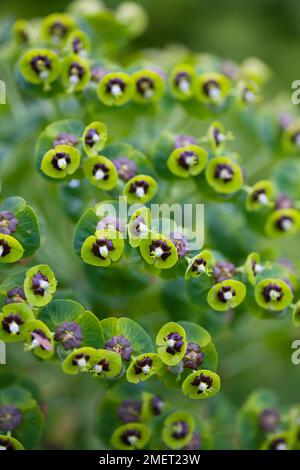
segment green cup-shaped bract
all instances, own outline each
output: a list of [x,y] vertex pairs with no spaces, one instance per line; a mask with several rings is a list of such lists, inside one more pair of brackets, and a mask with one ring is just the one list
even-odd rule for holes
[[165,82],[159,73],[153,70],[144,69],[135,72],[131,75],[134,85],[134,93],[132,99],[134,102],[142,104],[153,103],[157,102],[162,96],[164,94],[165,86]]
[[208,184],[216,191],[224,194],[228,194],[236,192],[240,190],[243,185],[243,174],[241,169],[239,165],[227,157],[215,157],[210,160],[206,168],[206,173],[205,173]]
[[24,249],[18,240],[12,236],[0,233],[0,263],[13,263],[17,261],[23,257]]
[[242,303],[246,295],[246,288],[244,284],[239,281],[228,279],[214,285],[208,292],[207,301],[211,308],[218,311],[226,311],[235,308]]
[[212,264],[213,258],[212,253],[208,250],[204,250],[200,252],[200,253],[189,260],[187,270],[186,268],[185,279],[187,280],[191,277],[196,278],[200,276],[200,275],[204,273],[207,275],[209,275],[212,269]]
[[63,370],[65,374],[75,375],[81,372],[89,372],[97,361],[98,356],[97,355],[97,350],[93,348],[89,347],[83,347],[74,350],[67,356],[62,365]]
[[133,383],[137,383],[145,381],[157,373],[159,373],[163,367],[163,363],[158,355],[153,353],[145,353],[134,358],[134,359],[129,366],[126,372],[126,377],[128,382]]
[[298,210],[291,208],[281,209],[273,211],[269,216],[266,221],[265,226],[265,231],[268,236],[274,238],[279,238],[285,236],[291,236],[297,233],[300,229],[300,213]]
[[284,132],[282,138],[282,142],[283,150],[287,153],[297,153],[297,155],[300,151],[300,121],[298,118],[296,121],[291,123]]
[[188,178],[190,176],[195,176],[202,172],[206,165],[208,159],[208,155],[206,151],[202,148],[198,146],[194,145],[188,145],[188,146],[176,149],[172,152],[167,161],[167,164],[170,171],[177,176],[184,178]]
[[26,331],[25,326],[27,321],[34,320],[35,318],[34,314],[30,307],[26,303],[22,302],[8,304],[2,307],[2,312],[0,312],[0,339],[6,342],[10,342],[23,341],[25,337]]
[[182,385],[182,391],[184,395],[188,395],[191,399],[203,399],[211,397],[215,395],[219,392],[220,388],[220,380],[219,376],[215,373],[209,370],[198,370],[187,376]]
[[255,287],[255,299],[258,305],[263,308],[269,310],[275,311],[279,311],[283,310],[289,306],[293,299],[293,294],[290,288],[287,283],[280,279],[273,279],[265,279],[259,282]]
[[225,76],[219,73],[203,73],[196,78],[195,89],[195,93],[196,97],[201,103],[206,104],[221,105],[229,95],[231,84],[230,80]]
[[224,129],[224,127],[220,122],[216,121],[214,121],[210,126],[208,132],[208,138],[211,146],[214,152],[219,154],[224,149],[225,145],[227,139],[233,139],[233,137],[231,133],[226,133]]
[[129,204],[134,204],[139,203],[144,204],[150,201],[156,195],[157,191],[157,184],[155,180],[150,176],[140,174],[142,175],[137,175],[129,180],[124,187],[123,193],[127,198]]
[[52,299],[53,295],[56,291],[57,282],[54,273],[48,265],[37,265],[29,269],[26,273],[26,277],[24,283],[24,288],[25,294],[29,304],[40,307],[45,305],[49,303]]
[[145,239],[141,240],[140,247],[140,251],[142,256],[147,263],[153,266],[158,269],[170,269],[177,263],[178,259],[178,255],[177,250],[174,244],[168,239],[160,234],[156,233],[152,234],[150,239]]
[[21,19],[19,19],[14,22],[12,30],[13,34],[14,37],[17,43],[22,44],[26,44],[30,42],[30,26],[27,20]]
[[196,74],[194,69],[192,65],[188,64],[179,64],[172,69],[169,76],[169,87],[173,96],[177,99],[184,101],[189,99],[194,96],[195,90],[195,86]]
[[62,80],[68,92],[73,92],[82,91],[88,84],[90,80],[90,68],[89,64],[87,60],[77,55],[73,54],[64,59],[62,63],[62,70],[61,72]]
[[93,156],[95,157],[90,157],[83,162],[83,170],[85,175],[91,183],[101,189],[108,191],[112,189],[117,185],[118,181],[118,176],[117,171],[113,163],[107,158],[103,156]]
[[98,349],[93,355],[91,361],[92,367],[90,371],[94,376],[101,379],[104,378],[111,378],[115,377],[119,375],[122,369],[122,360],[120,355],[116,352],[103,349]]
[[88,237],[84,242],[81,249],[81,257],[85,263],[95,266],[106,267],[120,259],[124,250],[124,241],[120,232],[112,229],[104,229],[102,230],[96,231],[95,235]]
[[3,448],[3,450],[24,450],[24,448],[22,444],[16,439],[6,434],[0,434],[0,449]]
[[244,265],[244,271],[247,277],[247,278],[251,285],[255,285],[256,281],[256,276],[263,271],[264,267],[260,264],[260,257],[259,253],[254,252],[249,254]]
[[26,323],[25,328],[25,350],[33,351],[35,355],[43,359],[48,359],[53,356],[54,350],[54,341],[51,332],[45,323],[39,320],[31,320]]
[[157,352],[163,362],[169,366],[174,366],[180,362],[183,358],[185,354],[187,346],[186,335],[184,328],[178,324],[174,322],[168,322],[160,329],[158,333],[156,338]]
[[129,101],[132,97],[134,92],[134,85],[132,79],[128,74],[121,72],[112,72],[105,75],[100,81],[98,85],[97,92],[99,100],[104,104],[108,106],[119,106],[123,105]]
[[239,105],[244,106],[254,105],[258,102],[260,101],[259,90],[259,89],[258,85],[254,82],[250,80],[241,80],[236,84],[235,89],[236,87],[235,93],[237,101]]
[[164,422],[163,426],[162,435],[162,439],[165,445],[174,450],[183,448],[190,442],[193,433],[195,429],[195,422],[193,417],[190,413],[183,411],[178,411],[169,415]]
[[41,171],[49,177],[56,179],[61,179],[66,177],[74,173],[78,168],[80,164],[80,154],[78,150],[74,147],[69,145],[59,145],[45,153],[41,163]]
[[287,431],[272,434],[266,438],[261,447],[261,450],[292,450],[293,448],[293,434]]
[[246,209],[249,211],[255,211],[267,206],[272,206],[273,202],[273,190],[272,183],[268,180],[263,180],[258,182],[252,187],[250,192],[247,197],[246,204]]
[[151,214],[150,209],[145,207],[140,207],[142,208],[137,209],[131,217],[128,224],[128,230],[129,242],[132,247],[138,247],[143,239],[149,238],[150,234],[151,224]]
[[22,76],[30,83],[37,85],[43,85],[45,90],[49,89],[51,83],[57,79],[60,73],[61,67],[59,58],[54,51],[47,49],[30,49],[24,53],[19,62],[19,69]]
[[71,31],[75,29],[76,24],[72,17],[66,14],[62,13],[55,13],[47,16],[43,19],[42,26],[42,35],[46,41],[49,41],[52,45],[56,47],[61,45],[65,43]]
[[108,138],[107,133],[107,129],[106,125],[102,122],[98,121],[94,121],[85,128],[84,133],[82,138],[83,142],[84,149],[87,155],[90,157],[96,156],[105,146]]
[[139,423],[130,423],[125,425],[121,426],[115,430],[111,438],[111,443],[114,448],[122,450],[129,450],[142,449],[148,442],[150,438],[150,431],[148,427],[143,424]]
[[71,32],[68,37],[67,42],[67,47],[70,52],[85,58],[87,57],[90,51],[90,41],[88,35],[83,31],[78,29]]

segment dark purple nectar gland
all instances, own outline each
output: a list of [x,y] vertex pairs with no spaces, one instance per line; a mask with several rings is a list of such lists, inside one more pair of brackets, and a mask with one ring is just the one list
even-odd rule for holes
[[213,271],[214,278],[216,282],[221,282],[225,280],[230,279],[235,275],[236,270],[235,266],[231,263],[226,261],[220,261],[215,264]]
[[282,216],[276,221],[276,225],[277,229],[283,232],[287,232],[288,231],[293,227],[294,223],[292,217],[288,216]]
[[94,256],[98,257],[103,260],[105,260],[108,256],[110,251],[116,250],[115,249],[112,240],[110,240],[104,237],[105,238],[99,239],[95,239],[97,240],[93,243],[92,250],[91,250],[94,255]]
[[215,169],[214,176],[217,179],[221,179],[224,183],[228,183],[229,182],[233,179],[234,173],[234,172],[231,166],[226,164],[218,164]]
[[33,70],[40,78],[41,79],[47,79],[49,76],[52,67],[52,63],[50,59],[45,55],[43,55],[39,54],[32,59],[30,63]]
[[83,66],[77,62],[74,62],[70,64],[69,69],[69,79],[70,81],[74,86],[78,84],[83,77],[85,72],[85,70]]
[[80,347],[83,339],[82,327],[75,322],[71,322],[63,321],[62,325],[57,325],[55,334],[54,339],[61,342],[65,350],[68,350]]
[[6,439],[0,438],[0,451],[3,450],[15,450],[15,449],[12,443],[9,439]]
[[268,197],[267,197],[265,189],[261,188],[253,192],[251,197],[254,202],[258,202],[264,205],[268,204]]
[[124,423],[126,424],[132,422],[138,422],[140,419],[140,415],[142,407],[142,405],[141,401],[135,400],[124,400],[119,407],[118,412],[119,416]]
[[142,359],[137,361],[136,362],[134,365],[135,374],[138,375],[142,374],[147,375],[151,370],[153,363],[152,359],[148,356],[147,356]]
[[107,72],[104,68],[99,66],[96,66],[91,68],[91,81],[95,83],[99,83],[104,76]]
[[200,375],[195,377],[193,381],[190,385],[198,388],[197,394],[201,394],[202,393],[206,390],[210,389],[212,385],[213,381],[213,379],[209,376],[202,373]]
[[39,347],[43,350],[46,351],[53,351],[53,347],[45,332],[40,329],[36,329],[31,332],[31,343],[29,349],[35,349]]
[[236,293],[234,289],[230,286],[222,286],[220,290],[218,291],[217,296],[219,301],[223,303],[226,303],[236,296]]
[[192,342],[188,342],[187,349],[185,355],[183,359],[183,363],[184,367],[189,368],[195,370],[197,370],[201,364],[202,364],[204,359],[204,355],[202,351],[201,352],[201,347],[197,344]]
[[187,450],[199,450],[201,446],[201,440],[199,432],[195,431],[194,431],[192,435],[192,437],[190,441],[186,447],[184,448]]
[[149,230],[144,218],[140,215],[138,215],[135,219],[133,223],[132,232],[133,232],[135,236],[141,236],[139,235],[144,234],[148,233]]
[[180,232],[171,232],[170,235],[170,239],[176,248],[178,256],[180,257],[184,257],[188,251],[188,245],[187,238]]
[[53,36],[58,37],[62,39],[65,37],[68,31],[67,27],[61,22],[57,21],[52,24],[49,30],[52,37]]
[[134,446],[141,437],[141,432],[135,429],[128,429],[130,430],[126,430],[120,437],[121,440],[125,445],[130,446]]
[[121,336],[115,336],[105,343],[104,348],[105,349],[116,352],[121,355],[121,356],[125,361],[129,361],[131,357],[132,352],[132,348],[130,343],[124,336],[120,335]]
[[203,84],[203,90],[205,94],[209,97],[213,99],[218,99],[221,93],[221,89],[220,86],[217,81],[213,80],[208,80],[207,82]]
[[11,252],[11,248],[6,241],[7,240],[1,239],[0,240],[0,257],[2,257],[2,258],[9,254]]
[[158,396],[154,396],[151,401],[151,410],[153,415],[156,416],[160,415],[165,405],[165,404],[162,399]]
[[154,256],[155,258],[159,258],[163,260],[164,262],[171,254],[171,249],[166,241],[162,240],[153,240],[149,247],[150,256]]
[[22,418],[22,417],[21,413],[19,409],[12,405],[3,405],[1,406],[0,407],[0,429],[4,431],[12,431],[20,425]]
[[274,284],[270,283],[270,284],[264,287],[263,290],[262,294],[264,298],[265,302],[278,301],[280,301],[281,300],[283,296],[283,292],[281,287],[276,284]]
[[112,161],[117,171],[119,178],[126,182],[133,178],[137,173],[137,167],[134,161],[130,160],[126,157],[120,157]]
[[196,139],[192,136],[186,135],[178,135],[175,140],[174,144],[175,148],[180,148],[185,147],[189,145],[196,145],[197,143]]
[[177,74],[174,79],[174,82],[177,87],[183,94],[187,94],[190,92],[191,82],[191,78],[190,74],[184,71],[182,71]]
[[265,409],[260,415],[259,417],[260,425],[263,431],[268,432],[272,432],[276,429],[279,422],[279,415],[276,409]]
[[100,139],[100,137],[96,129],[92,128],[91,130],[90,128],[85,137],[85,142],[89,147],[93,147]]
[[252,270],[254,275],[255,276],[263,271],[263,266],[258,263],[254,260],[253,259],[251,266],[252,266]]
[[109,169],[105,164],[101,163],[96,163],[98,164],[95,164],[92,172],[94,177],[98,181],[102,180],[107,181],[109,177]]
[[287,450],[287,444],[285,439],[283,438],[277,438],[271,441],[269,446],[269,450]]
[[147,194],[149,187],[149,183],[143,180],[138,180],[131,184],[129,192],[131,193],[135,193],[138,198],[142,198]]
[[202,273],[206,271],[206,269],[207,263],[205,259],[201,257],[201,258],[196,259],[193,263],[191,268],[192,272],[201,274]]
[[300,145],[300,131],[296,131],[296,132],[292,134],[291,139],[293,143],[294,144],[299,147]]
[[109,81],[106,85],[106,93],[109,94],[113,95],[114,97],[118,97],[122,95],[125,91],[126,85],[124,81],[122,79],[118,78],[113,78],[109,80]]
[[10,234],[15,232],[18,224],[18,219],[16,218],[15,217],[13,212],[4,210],[0,212],[0,233],[10,235]]
[[248,103],[252,103],[255,99],[256,96],[254,92],[247,87],[245,87],[242,93],[242,98],[244,102]]
[[93,367],[93,371],[95,371],[96,375],[100,375],[103,372],[109,372],[110,370],[110,362],[103,358]]
[[177,421],[172,424],[172,437],[177,440],[183,439],[184,438],[188,435],[189,431],[189,429],[188,424],[184,421]]
[[52,165],[56,170],[61,171],[65,170],[68,164],[70,164],[71,160],[70,156],[67,153],[63,152],[56,152],[51,161]]
[[59,145],[64,145],[75,146],[78,142],[78,140],[76,136],[65,132],[61,132],[63,133],[58,134],[56,138],[53,143],[54,148],[55,147]]
[[280,194],[277,198],[275,204],[275,208],[278,209],[286,209],[293,208],[294,206],[294,204],[291,198],[288,196],[284,194]]
[[79,54],[83,49],[83,45],[81,40],[79,39],[81,38],[76,37],[72,42],[72,47],[73,51],[75,54]]
[[213,130],[213,138],[216,146],[218,147],[224,142],[226,138],[224,134],[216,127],[214,127]]
[[178,165],[185,169],[185,170],[189,170],[190,167],[197,164],[199,160],[198,156],[194,151],[188,150],[186,150],[182,152],[181,153],[178,159],[177,158]]
[[151,78],[147,77],[142,77],[136,81],[136,88],[137,90],[144,98],[149,99],[154,95],[154,82]]
[[16,287],[8,291],[7,292],[7,296],[5,300],[5,304],[7,305],[13,303],[18,303],[25,302],[26,300],[24,289],[19,287]]
[[31,287],[35,295],[41,296],[42,298],[45,294],[45,292],[50,286],[50,284],[48,278],[39,271],[33,276],[32,281],[32,287]]
[[11,313],[10,314],[4,317],[2,321],[2,326],[3,330],[12,335],[19,335],[20,333],[20,328],[24,323],[24,322],[20,316],[21,315]]
[[180,334],[176,333],[170,333],[165,339],[165,340],[167,344],[166,352],[174,356],[177,352],[181,352],[181,349],[184,344],[183,340],[182,342],[183,337]]
[[72,365],[74,366],[78,366],[79,368],[83,368],[87,367],[88,364],[90,359],[90,356],[86,354],[82,353],[74,356],[72,360]]

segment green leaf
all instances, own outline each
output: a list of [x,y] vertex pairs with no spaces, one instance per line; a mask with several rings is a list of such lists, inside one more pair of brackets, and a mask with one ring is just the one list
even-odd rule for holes
[[42,309],[39,315],[39,319],[45,323],[46,323],[50,330],[54,331],[57,325],[61,324],[65,321],[72,322],[84,312],[84,307],[78,303],[72,300],[66,299],[57,299],[59,300],[54,300]]

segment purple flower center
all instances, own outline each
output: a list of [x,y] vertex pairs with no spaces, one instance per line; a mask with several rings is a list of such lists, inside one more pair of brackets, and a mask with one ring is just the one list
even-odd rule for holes
[[2,321],[2,326],[3,330],[7,332],[8,334],[12,334],[19,335],[20,333],[20,326],[24,324],[24,322],[20,316],[20,315],[12,313],[10,313],[10,314],[4,317]]
[[88,146],[92,147],[99,141],[100,137],[96,129],[92,128],[93,129],[89,129],[85,136],[85,142]]
[[224,136],[221,132],[217,127],[214,127],[213,130],[213,136],[215,144],[218,147],[224,140]]
[[72,44],[73,52],[77,54],[84,49],[83,43],[82,42],[80,38],[77,37],[73,40]]
[[103,358],[93,367],[93,370],[95,370],[96,374],[99,375],[103,372],[109,372],[110,370],[110,362]]
[[121,356],[125,361],[129,361],[131,357],[132,351],[131,345],[130,343],[124,336],[120,335],[121,336],[115,336],[105,343],[104,348],[105,349],[110,350],[116,352],[121,355]]
[[93,243],[92,250],[91,250],[94,255],[94,256],[98,257],[103,260],[105,260],[108,256],[109,252],[115,250],[112,240],[108,239],[105,237],[101,238],[103,239],[98,239]]
[[57,21],[51,25],[50,30],[51,35],[56,36],[60,38],[64,38],[66,35],[68,31],[68,29],[64,23]]
[[108,83],[106,85],[106,92],[107,94],[111,94],[114,96],[118,96],[124,93],[126,87],[125,83],[122,79],[118,78],[112,78],[114,79],[110,79]]
[[263,431],[268,432],[274,432],[279,422],[279,415],[276,409],[265,409],[260,415],[259,419],[260,421],[260,425]]
[[218,292],[217,295],[219,301],[223,303],[226,303],[233,298],[236,294],[235,290],[230,286],[222,286]]
[[198,387],[197,395],[202,393],[206,390],[211,388],[213,381],[213,379],[209,376],[202,373],[200,375],[195,377],[193,381],[191,382],[191,386],[196,387]]
[[283,296],[283,292],[281,287],[279,285],[271,283],[269,284],[263,288],[262,294],[264,298],[267,303],[271,301],[279,301],[281,300]]
[[118,175],[123,181],[127,182],[137,174],[137,169],[136,165],[134,161],[130,160],[126,157],[120,157],[112,161],[117,171]]
[[160,415],[165,405],[161,398],[158,396],[154,396],[151,401],[151,409],[154,416],[156,416]]
[[185,83],[190,84],[191,80],[190,74],[184,71],[177,73],[174,79],[175,84],[180,88],[182,84],[182,82],[187,82]]
[[185,147],[189,145],[196,145],[197,143],[196,139],[192,136],[188,135],[178,135],[175,140],[175,144],[174,142],[175,148],[180,148]]
[[142,374],[142,373],[146,375],[149,373],[153,364],[153,363],[152,359],[148,356],[147,356],[142,359],[135,362],[134,366],[135,374],[138,375]]
[[22,418],[22,417],[21,413],[19,409],[12,405],[3,405],[1,406],[0,407],[0,428],[1,430],[6,432],[8,431],[12,431],[20,425]]
[[74,62],[70,64],[69,69],[69,77],[77,77],[79,81],[80,80],[82,79],[85,73],[85,70],[83,66],[77,62]]
[[220,179],[223,180],[224,183],[230,182],[233,178],[234,174],[234,172],[231,166],[226,164],[218,164],[215,169],[214,176],[216,179]]
[[194,431],[191,439],[187,446],[186,445],[185,449],[190,450],[196,450],[200,449],[201,445],[201,443],[200,434],[196,431]]
[[188,246],[187,239],[182,233],[178,232],[171,232],[170,235],[170,239],[175,246],[179,257],[183,257],[188,251]]
[[124,226],[123,222],[120,218],[116,218],[112,216],[106,216],[98,222],[97,226],[97,230],[107,229],[111,229],[116,230],[120,232],[123,232],[124,230]]
[[204,355],[202,351],[201,352],[201,347],[197,344],[192,342],[188,342],[187,349],[184,357],[183,360],[184,367],[196,370],[202,364],[204,359]]
[[187,423],[184,421],[177,421],[172,424],[172,437],[177,440],[179,440],[185,438],[189,432],[189,428]]
[[50,287],[50,284],[48,279],[45,275],[40,272],[42,271],[39,271],[33,276],[32,281],[32,287],[31,287],[35,295],[38,295],[43,297],[45,295],[45,291]]
[[56,170],[61,171],[65,169],[68,163],[69,165],[71,161],[70,155],[64,152],[57,152],[53,157],[51,161],[51,162],[53,166]]
[[18,224],[18,219],[16,218],[15,217],[13,212],[4,210],[5,211],[0,212],[0,233],[6,234],[9,235],[14,232],[15,232]]
[[64,349],[67,350],[80,347],[83,339],[82,327],[75,322],[71,322],[63,321],[62,325],[57,325],[54,340],[62,342]]
[[210,79],[212,80],[209,80],[203,84],[203,90],[206,95],[210,97],[214,97],[216,95],[214,94],[219,94],[220,90],[220,86],[216,80]]
[[221,282],[225,280],[230,279],[232,278],[236,271],[236,270],[235,266],[231,263],[226,261],[220,261],[215,264],[213,275],[214,273],[214,278],[217,282]]
[[130,430],[126,430],[121,436],[121,440],[125,445],[132,446],[141,438],[141,432],[135,429],[128,429]]
[[0,240],[0,257],[5,257],[7,255],[11,252],[11,248],[6,241],[7,240],[1,239]]
[[124,423],[137,422],[140,420],[140,414],[142,406],[141,402],[137,400],[124,400],[121,404],[118,410],[118,413],[120,417]]
[[286,450],[287,448],[287,444],[285,439],[283,438],[277,438],[273,440],[272,440],[269,446],[269,449],[272,450]]
[[53,145],[54,147],[60,145],[66,145],[75,146],[78,142],[78,140],[76,136],[65,132],[61,132],[63,133],[59,133],[53,143]]
[[42,71],[43,72],[47,71],[48,72],[51,70],[52,64],[51,60],[45,55],[43,55],[39,54],[32,59],[30,63],[32,68],[37,75],[40,75]]
[[4,448],[6,450],[15,450],[14,446],[13,445],[9,439],[6,439],[0,438],[0,448]]
[[153,240],[150,245],[149,248],[150,255],[163,260],[163,261],[167,260],[168,257],[171,256],[171,249],[167,242],[163,240]]
[[94,165],[92,173],[94,177],[98,180],[102,180],[107,181],[109,178],[109,169],[105,164],[101,163],[98,163]]
[[294,223],[292,217],[288,216],[281,216],[276,222],[276,227],[281,231],[285,232],[292,228]]
[[83,367],[87,365],[90,359],[90,356],[87,354],[82,353],[75,355],[72,360],[72,365],[75,366]]
[[193,271],[191,272],[196,272],[200,274],[204,271],[207,264],[206,260],[204,258],[200,257],[193,262],[191,270]]
[[131,184],[129,192],[132,193],[137,193],[135,194],[139,197],[142,197],[146,195],[148,191],[149,187],[149,183],[143,180],[138,180]]
[[199,159],[196,153],[192,151],[188,150],[186,150],[181,153],[177,161],[179,166],[180,166],[186,170],[189,170],[190,167],[196,165],[199,161]]
[[139,93],[144,97],[146,98],[150,98],[153,96],[154,92],[154,82],[151,78],[147,77],[142,77],[136,81],[136,88]]
[[8,291],[7,292],[7,296],[5,300],[5,304],[15,303],[24,302],[26,301],[26,297],[25,294],[24,289],[19,287],[16,287]]
[[178,352],[180,352],[182,347],[184,344],[183,340],[182,342],[183,337],[179,334],[175,332],[176,333],[171,332],[165,339],[166,343],[167,343],[166,352],[172,355],[174,355]]

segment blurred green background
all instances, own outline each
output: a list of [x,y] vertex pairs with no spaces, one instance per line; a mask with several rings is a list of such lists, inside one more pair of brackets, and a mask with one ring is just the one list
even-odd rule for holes
[[[299,77],[300,3],[296,0],[214,0],[145,0],[138,2],[145,6],[150,18],[149,27],[146,33],[133,44],[136,49],[147,47],[162,47],[171,43],[182,43],[195,51],[213,53],[229,59],[241,61],[249,56],[258,56],[267,63],[274,72],[273,89],[289,93],[291,82]],[[192,405],[202,410],[211,407],[213,412],[228,405],[229,415],[216,428],[221,436],[218,446],[229,447],[237,444],[231,437],[231,409],[238,408],[252,390],[258,387],[270,387],[279,392],[282,403],[287,405],[299,401],[300,368],[292,365],[290,360],[292,340],[300,336],[291,324],[290,316],[279,321],[259,321],[245,312],[241,320],[230,328],[225,328],[216,335],[215,341],[220,358],[220,372],[223,382],[223,397],[213,400],[212,404]],[[41,446],[68,448],[101,448],[101,444],[94,431],[95,402],[102,396],[98,384],[85,377],[65,377],[57,364],[41,364],[29,356],[24,357],[21,347],[9,346],[8,366],[0,369],[2,385],[9,381],[5,374],[12,373],[12,381],[18,376],[31,378],[41,390],[40,399],[47,404],[48,410],[45,437]],[[5,155],[6,176],[3,186],[3,196],[16,195],[24,196],[41,215],[47,240],[35,258],[36,262],[47,262],[54,266],[62,288],[68,296],[70,287],[77,292],[86,288],[86,280],[82,273],[82,265],[73,252],[70,243],[73,226],[58,206],[59,201],[55,185],[45,183],[27,162],[33,160],[34,138],[22,134],[22,119],[26,121],[26,110],[20,101],[15,117],[20,127],[14,151]],[[0,16],[12,15],[16,18],[30,18],[64,10],[70,2],[62,0],[41,1],[31,0],[0,3]],[[161,322],[166,310],[160,298],[150,290],[137,300],[133,295],[127,315],[142,322],[149,328],[156,328]],[[180,296],[174,300],[174,317],[179,318],[185,314],[185,303],[180,304]],[[44,102],[41,106],[48,122],[57,117],[49,103]],[[288,251],[299,259],[297,240]],[[13,128],[6,132],[11,142],[15,139]],[[122,2],[109,0],[105,5],[113,7]],[[181,395],[178,399],[181,406],[187,406],[187,402]],[[105,314],[105,304],[99,300],[102,310],[94,313]],[[40,118],[31,114],[33,127],[39,127],[33,120]],[[24,153],[26,157],[21,163],[17,158]],[[35,137],[39,134],[36,128]]]

